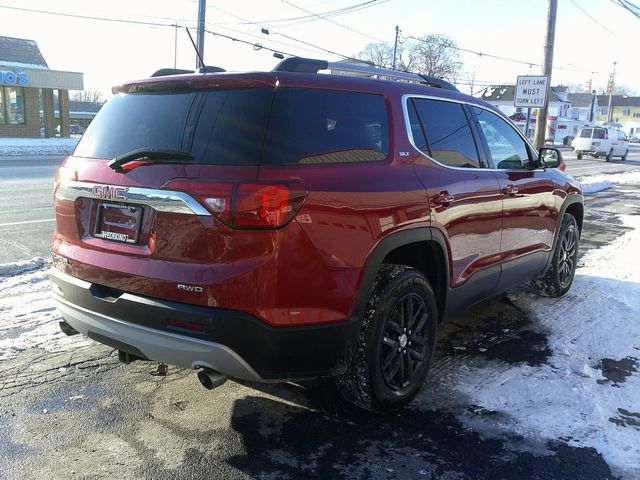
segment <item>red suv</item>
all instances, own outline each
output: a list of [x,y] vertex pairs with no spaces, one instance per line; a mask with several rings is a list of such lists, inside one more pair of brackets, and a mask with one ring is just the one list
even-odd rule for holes
[[583,216],[583,199],[578,182],[561,171],[561,153],[550,148],[538,153],[504,115],[484,101],[462,94],[440,79],[346,64],[290,57],[270,72],[173,74],[163,69],[154,77],[118,86],[58,172],[55,187],[56,229],[53,238],[53,297],[64,320],[60,325],[66,334],[82,333],[119,351],[120,361],[153,360],[195,369],[204,387],[213,388],[230,377],[265,382],[334,377],[343,396],[360,407],[377,410],[398,408],[418,393],[432,361],[438,325],[476,303],[537,277],[549,295],[564,295],[573,281]]

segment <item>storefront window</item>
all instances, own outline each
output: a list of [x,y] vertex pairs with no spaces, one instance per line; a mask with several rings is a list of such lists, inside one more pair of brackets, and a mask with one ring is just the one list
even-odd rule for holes
[[0,90],[0,123],[11,124],[25,124],[24,90],[20,87],[5,87]]

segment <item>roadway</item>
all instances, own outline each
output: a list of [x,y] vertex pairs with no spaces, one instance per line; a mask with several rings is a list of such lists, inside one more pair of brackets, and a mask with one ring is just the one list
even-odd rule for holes
[[[50,250],[50,240],[54,225],[53,219],[52,186],[56,169],[63,160],[64,156],[25,157],[0,157],[0,205],[4,206],[0,212],[0,264],[28,260],[35,257],[48,257]],[[568,149],[562,151],[567,167],[567,172],[576,177],[605,173],[617,173],[640,168],[640,145],[632,145],[628,159],[624,162],[618,159],[608,163],[601,159],[584,158],[578,161],[574,152]]]

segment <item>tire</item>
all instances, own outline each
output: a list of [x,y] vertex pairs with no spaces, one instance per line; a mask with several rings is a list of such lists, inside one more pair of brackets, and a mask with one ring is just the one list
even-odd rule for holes
[[374,288],[367,304],[359,338],[350,365],[345,373],[335,379],[339,391],[346,400],[360,408],[371,411],[386,411],[398,409],[410,402],[419,392],[427,375],[435,349],[438,319],[435,295],[426,277],[411,267],[400,265],[384,264],[377,273]]
[[607,153],[606,158],[606,162],[611,162],[613,159],[613,149],[612,149]]
[[575,275],[579,246],[580,234],[575,217],[570,214],[565,214],[562,221],[552,260],[551,266],[539,283],[539,287],[540,293],[553,297],[559,297],[564,295],[571,288]]
[[629,150],[627,149],[621,158],[622,161],[626,161],[628,156]]
[[584,157],[583,156],[582,153],[577,153],[577,159],[580,160]]

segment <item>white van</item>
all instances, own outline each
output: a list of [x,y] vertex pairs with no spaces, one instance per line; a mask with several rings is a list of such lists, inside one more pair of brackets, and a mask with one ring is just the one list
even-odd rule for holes
[[623,160],[627,158],[629,149],[628,144],[628,140],[624,132],[618,128],[609,126],[585,126],[580,131],[575,140],[575,149],[578,159],[582,159],[583,155],[588,154],[596,158],[605,157],[607,162],[611,161],[614,156],[619,157]]

